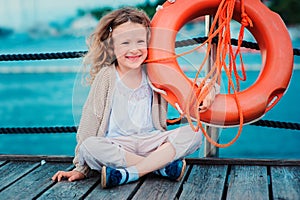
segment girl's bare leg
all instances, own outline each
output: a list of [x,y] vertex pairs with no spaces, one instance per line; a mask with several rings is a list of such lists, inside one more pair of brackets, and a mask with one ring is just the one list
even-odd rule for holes
[[167,164],[172,161],[175,156],[176,153],[174,148],[171,143],[167,142],[166,142],[151,153],[146,157],[139,156],[132,153],[126,152],[126,157],[127,165],[130,166],[135,166],[137,170],[139,173],[139,177],[143,176],[146,174],[159,169],[163,167]]

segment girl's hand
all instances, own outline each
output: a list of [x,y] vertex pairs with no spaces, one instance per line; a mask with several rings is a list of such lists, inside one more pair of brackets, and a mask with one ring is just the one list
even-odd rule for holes
[[208,109],[213,102],[214,99],[216,95],[216,92],[213,86],[212,88],[204,99],[202,103],[199,107],[201,109],[200,112],[200,113],[203,112]]
[[58,181],[58,182],[62,180],[62,178],[67,178],[69,182],[70,180],[71,182],[76,180],[80,180],[85,178],[85,175],[77,171],[73,170],[71,171],[58,171],[52,178],[53,181]]
[[[215,84],[204,99],[202,103],[199,107],[201,109],[199,113],[204,112],[210,107],[214,100],[216,95],[220,93],[220,86],[216,84]],[[204,85],[204,87],[203,90],[205,87]]]
[[[203,112],[204,112],[210,107],[214,100],[216,95],[220,93],[220,86],[216,83],[208,93],[201,104],[200,103],[199,109],[200,107],[200,113]],[[196,80],[196,84],[199,85],[203,80],[203,78],[199,78]],[[207,81],[202,89],[203,91],[207,85],[210,81],[211,80],[207,80]],[[194,82],[194,80],[193,78],[189,78],[190,80]]]

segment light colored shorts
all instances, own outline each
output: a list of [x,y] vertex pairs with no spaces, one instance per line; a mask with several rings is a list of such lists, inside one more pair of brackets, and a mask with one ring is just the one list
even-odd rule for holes
[[166,142],[170,142],[173,146],[176,152],[174,159],[175,160],[182,158],[194,152],[201,146],[202,140],[202,132],[195,132],[188,126],[184,126],[171,130],[163,132],[159,131],[154,131],[154,132],[136,135],[115,137],[111,138],[105,137],[90,137],[85,140],[81,145],[79,151],[79,165],[87,164],[91,169],[100,170],[103,165],[114,167],[127,167],[125,156],[126,152],[130,152],[140,156],[146,157],[160,146]]

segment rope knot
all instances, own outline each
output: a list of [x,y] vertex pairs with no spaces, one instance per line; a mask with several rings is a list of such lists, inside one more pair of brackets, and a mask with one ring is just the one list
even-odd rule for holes
[[241,16],[242,20],[241,21],[242,26],[246,27],[250,25],[250,27],[253,27],[253,25],[252,21],[248,16],[246,13],[242,13]]

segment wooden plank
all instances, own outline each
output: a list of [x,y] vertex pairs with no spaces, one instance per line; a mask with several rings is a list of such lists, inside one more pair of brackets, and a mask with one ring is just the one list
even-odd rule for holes
[[293,200],[296,199],[300,199],[300,167],[298,166],[291,166],[287,167],[271,167],[271,182],[273,194],[273,198],[276,199],[289,199]]
[[184,184],[183,186],[183,190],[180,196],[180,199],[199,199],[204,200],[206,199],[211,200],[218,199],[222,199],[223,192],[226,179],[227,167],[226,165],[220,166],[222,165],[215,165],[211,166],[205,165],[203,166],[193,166],[190,174],[187,180]]
[[40,164],[41,163],[25,162],[10,162],[0,168],[0,192],[10,185],[17,181],[17,180],[21,178],[31,171],[38,167]]
[[243,199],[252,200],[250,199],[256,200],[260,200],[269,199],[268,184],[267,167],[261,166],[232,166],[232,168],[230,174],[228,190],[227,195],[227,199],[229,200],[234,199],[238,200]]
[[152,173],[148,174],[145,180],[137,192],[133,197],[132,199],[134,200],[145,199],[149,200],[164,199],[175,199],[178,192],[183,182],[188,170],[190,166],[188,166],[185,172],[184,176],[181,181],[177,182],[178,181],[171,181],[163,177],[156,175]]
[[8,161],[0,161],[0,167],[6,163]]
[[64,180],[60,182],[58,182],[52,187],[48,190],[46,191],[39,197],[36,199],[46,199],[44,200],[53,199],[82,199],[94,188],[100,183],[100,176],[98,172],[97,174],[88,178],[82,180],[71,182]]
[[73,159],[73,157],[69,156],[58,156],[40,155],[16,155],[4,154],[0,154],[0,160],[18,161],[30,161],[32,162],[44,160],[50,162],[69,162],[71,163]]
[[203,165],[245,165],[264,166],[300,166],[300,160],[285,160],[265,159],[244,159],[224,158],[188,158],[186,160],[188,164]]
[[[206,165],[245,165],[266,166],[300,166],[300,160],[287,160],[265,159],[241,159],[229,158],[231,159],[225,158],[186,158],[187,164]],[[69,156],[61,156],[33,155],[11,155],[4,154],[0,155],[0,160],[21,161],[39,161],[41,160],[57,162],[68,162],[72,163],[73,157]]]
[[59,170],[63,170],[70,166],[70,163],[47,163],[43,165],[42,165],[21,179],[16,182],[12,185],[1,192],[1,198],[6,199],[32,199],[35,197],[44,190],[54,184],[54,183],[51,179],[55,172]]
[[99,183],[93,190],[85,199],[90,200],[98,199],[113,200],[121,200],[130,199],[130,197],[136,190],[136,189],[140,183],[140,181],[136,182],[135,182],[127,184],[109,189],[102,189]]

